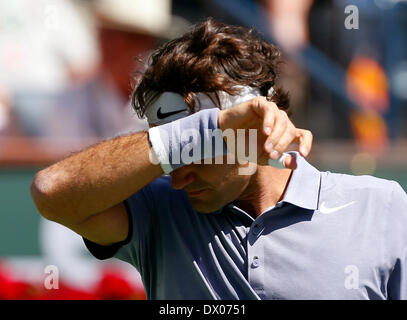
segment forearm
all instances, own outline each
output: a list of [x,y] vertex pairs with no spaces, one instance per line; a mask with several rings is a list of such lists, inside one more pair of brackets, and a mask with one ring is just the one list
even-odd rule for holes
[[120,137],[105,141],[60,161],[37,173],[31,187],[32,196],[38,209],[44,217],[57,221],[63,221],[67,224],[77,224],[93,215],[109,208],[121,202],[161,175],[163,172],[160,166],[152,164],[149,157],[150,148],[147,132],[142,132],[136,134]]

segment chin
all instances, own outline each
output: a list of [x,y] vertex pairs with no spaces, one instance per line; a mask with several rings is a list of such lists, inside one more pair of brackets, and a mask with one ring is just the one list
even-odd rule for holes
[[192,199],[190,199],[192,206],[196,211],[203,214],[212,213],[219,210],[219,209],[223,208],[223,205],[214,205],[213,202],[210,206],[208,203],[208,201],[203,202]]

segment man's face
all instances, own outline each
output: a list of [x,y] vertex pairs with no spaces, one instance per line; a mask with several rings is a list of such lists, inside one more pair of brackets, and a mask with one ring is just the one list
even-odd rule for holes
[[177,169],[170,174],[172,178],[172,186],[176,189],[183,189],[187,194],[194,209],[202,213],[208,213],[216,211],[239,197],[249,184],[250,176],[244,175],[239,175],[238,170],[240,164],[226,164],[226,158],[225,156],[223,164],[191,164]]

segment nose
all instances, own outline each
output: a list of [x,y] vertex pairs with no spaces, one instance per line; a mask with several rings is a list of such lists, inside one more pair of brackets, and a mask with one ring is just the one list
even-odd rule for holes
[[190,166],[185,166],[177,169],[170,174],[172,178],[171,182],[174,189],[182,189],[188,185],[196,180],[196,176],[194,172],[189,168],[188,167]]

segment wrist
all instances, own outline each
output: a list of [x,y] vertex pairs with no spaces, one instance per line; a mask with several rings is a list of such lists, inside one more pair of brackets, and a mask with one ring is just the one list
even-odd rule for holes
[[[152,147],[152,151],[163,169],[164,173],[168,174],[174,170],[185,165],[193,163],[199,163],[203,160],[221,155],[226,154],[226,149],[218,122],[218,114],[220,110],[216,108],[212,108],[203,110],[186,117],[149,129],[149,139]],[[213,138],[220,140],[222,142],[213,144]]]

